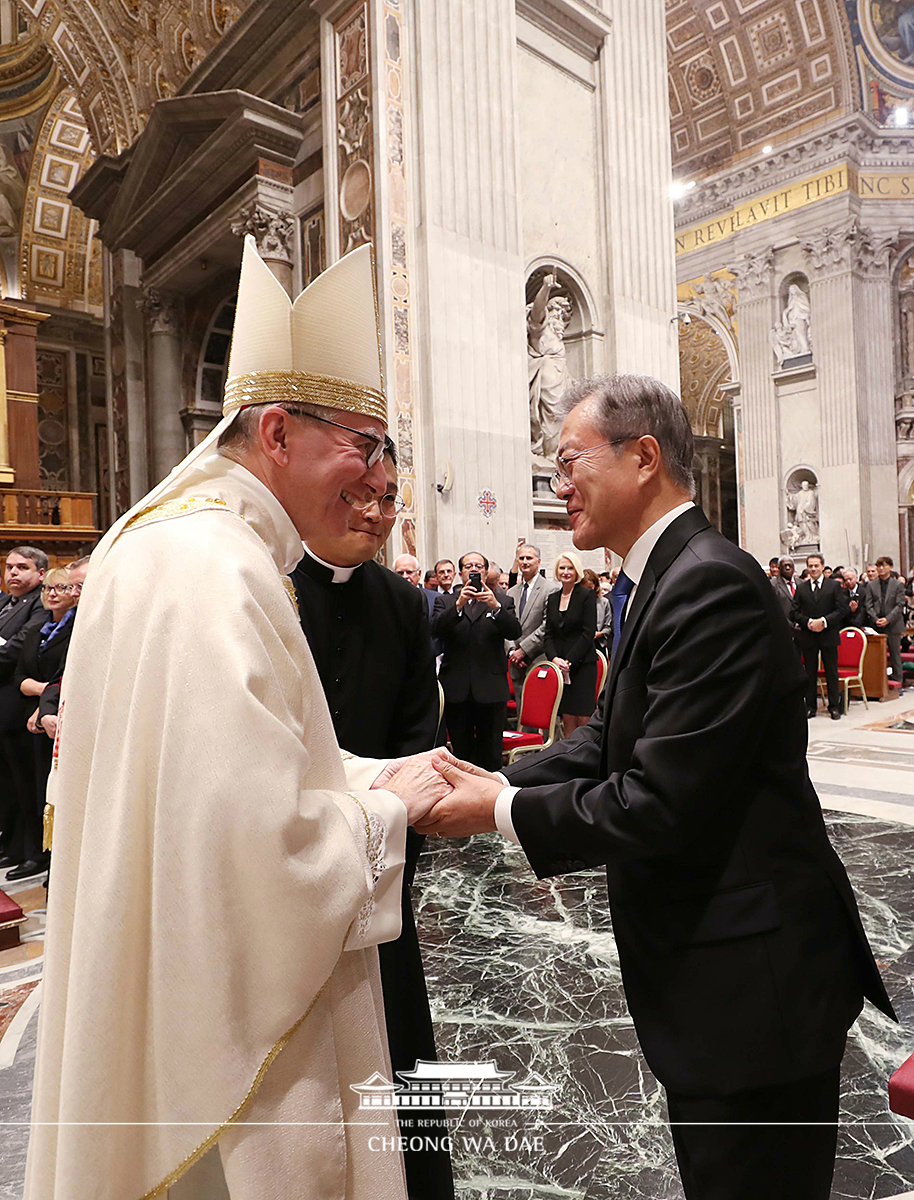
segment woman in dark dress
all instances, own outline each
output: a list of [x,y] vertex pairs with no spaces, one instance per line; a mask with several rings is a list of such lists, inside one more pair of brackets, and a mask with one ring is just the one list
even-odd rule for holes
[[565,682],[560,708],[565,736],[569,736],[576,728],[587,723],[596,706],[597,663],[594,640],[597,624],[597,594],[582,585],[583,567],[577,553],[567,552],[558,558],[555,565],[555,577],[562,584],[561,589],[552,593],[547,599],[544,648],[546,656],[562,671]]
[[42,588],[42,602],[47,612],[47,622],[31,631],[22,645],[14,677],[22,697],[21,720],[34,734],[33,747],[35,762],[35,792],[29,803],[31,811],[21,814],[23,833],[23,862],[7,875],[10,879],[26,878],[44,871],[48,863],[48,856],[42,849],[42,819],[47,781],[52,762],[53,741],[44,730],[35,724],[38,702],[48,684],[60,679],[72,628],[74,605],[67,570],[55,568],[46,575]]

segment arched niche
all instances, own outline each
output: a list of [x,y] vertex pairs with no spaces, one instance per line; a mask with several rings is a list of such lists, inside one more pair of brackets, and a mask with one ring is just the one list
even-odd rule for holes
[[[816,471],[810,464],[798,464],[786,472],[782,490],[783,504],[782,527],[782,549],[789,554],[806,554],[819,551],[820,547],[818,500],[819,494],[819,479]],[[814,491],[816,499],[814,510],[814,528],[808,528],[811,513],[807,514],[805,522],[797,503],[796,496],[806,490]]]
[[591,291],[583,277],[573,265],[559,256],[540,256],[530,261],[527,266],[525,293],[525,305],[531,304],[546,274],[555,274],[559,285],[552,295],[566,297],[572,306],[564,337],[569,372],[575,381],[602,372],[604,332],[597,318],[597,312]]

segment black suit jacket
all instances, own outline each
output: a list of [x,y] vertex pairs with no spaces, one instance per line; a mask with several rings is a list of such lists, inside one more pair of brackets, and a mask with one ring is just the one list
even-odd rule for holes
[[[0,727],[11,729],[15,728],[23,730],[30,716],[39,707],[40,697],[24,696],[19,689],[22,681],[29,678],[46,683],[58,685],[62,676],[75,615],[47,644],[44,650],[40,650],[41,626],[33,626],[28,632],[23,643],[9,692],[5,689],[0,690]],[[43,610],[45,619],[42,624],[52,617],[48,611]]]
[[564,657],[573,667],[596,662],[595,636],[597,619],[597,599],[596,592],[578,583],[572,591],[565,614],[560,614],[561,589],[553,592],[547,597],[544,648],[547,658]]
[[457,608],[457,594],[443,596],[444,606],[433,619],[433,633],[440,643],[443,655],[439,676],[447,703],[462,703],[470,699],[482,704],[507,702],[509,696],[505,640],[521,637],[521,626],[516,614],[513,600],[497,586],[493,591],[502,606],[493,617],[485,615],[491,611],[480,602],[465,606],[462,614]]
[[[798,583],[791,611],[792,620],[797,627],[797,641],[802,649],[816,649],[839,646],[840,630],[848,610],[845,589],[836,579],[820,577],[820,588],[814,592],[811,581],[803,580]],[[808,629],[809,620],[822,617],[826,619],[826,628],[819,634]]]
[[904,610],[905,598],[904,585],[898,578],[890,577],[887,583],[885,602],[885,614],[889,622],[887,626],[877,626],[875,621],[883,615],[882,581],[877,578],[868,584],[866,600],[867,623],[882,633],[901,634],[905,628]]
[[0,647],[0,684],[10,683],[26,636],[31,629],[42,626],[50,615],[41,602],[40,585],[18,599],[7,593],[0,593],[0,636],[6,643]]
[[723,1094],[802,1078],[836,1066],[865,993],[888,1015],[892,1010],[870,951],[845,871],[828,840],[820,805],[806,770],[806,681],[770,583],[754,559],[720,536],[697,508],[678,517],[659,538],[635,593],[597,714],[570,738],[506,771],[520,789],[512,804],[512,823],[538,877],[606,864],[613,925],[628,1004],[648,1063],[661,1082],[674,1092],[693,1095]]
[[[867,590],[865,585],[858,581],[852,592],[845,590],[846,611],[841,623],[842,628],[854,627],[861,628],[869,624],[866,609],[866,596]],[[850,611],[850,603],[852,599],[856,599],[858,603],[857,612]]]
[[779,575],[771,578],[771,585],[777,599],[786,619],[790,625],[792,629],[796,628],[792,615],[793,599],[787,582]]

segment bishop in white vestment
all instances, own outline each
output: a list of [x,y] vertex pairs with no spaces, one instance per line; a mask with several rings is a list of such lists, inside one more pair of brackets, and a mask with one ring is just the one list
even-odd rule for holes
[[[360,1112],[352,1085],[389,1070],[375,944],[397,937],[407,803],[389,790],[370,789],[380,765],[357,759],[344,764],[286,575],[300,558],[303,532],[263,479],[216,448],[240,408],[281,399],[276,387],[321,391],[328,419],[344,411],[385,422],[379,363],[368,250],[354,252],[313,283],[316,323],[337,321],[332,339],[322,327],[309,343],[306,303],[295,311],[250,244],[246,244],[224,422],[148,498],[110,531],[91,560],[64,682],[56,760],[48,795],[54,805],[53,859],[26,1200],[147,1200],[183,1189],[192,1172],[219,1158],[218,1194],[238,1200],[406,1200],[401,1156],[374,1148],[398,1134],[394,1111]],[[300,423],[326,437],[325,424]]]

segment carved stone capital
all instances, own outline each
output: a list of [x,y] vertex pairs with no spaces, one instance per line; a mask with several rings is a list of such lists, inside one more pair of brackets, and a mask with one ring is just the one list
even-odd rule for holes
[[169,333],[176,334],[180,332],[183,313],[183,298],[178,294],[163,291],[148,285],[142,289],[141,295],[136,304],[145,317],[151,334]]
[[771,293],[774,262],[774,249],[769,247],[754,254],[747,254],[728,267],[735,277],[739,304],[768,297]]
[[291,266],[295,229],[295,221],[289,213],[275,212],[260,205],[251,205],[241,210],[237,219],[231,222],[231,232],[240,238],[252,233],[255,238],[260,256],[266,261],[277,261]]
[[889,264],[898,235],[879,236],[859,224],[857,218],[853,217],[847,221],[824,229],[819,233],[801,242],[801,246],[807,257],[811,273],[811,282],[838,274],[852,272],[867,278],[888,277]]

